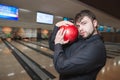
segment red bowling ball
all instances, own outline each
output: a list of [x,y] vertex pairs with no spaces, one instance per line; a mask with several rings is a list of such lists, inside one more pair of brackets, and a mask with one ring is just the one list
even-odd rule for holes
[[73,25],[68,25],[66,26],[61,26],[60,29],[64,29],[65,32],[66,30],[65,36],[64,34],[64,38],[65,42],[67,40],[69,40],[70,43],[74,42],[78,36],[78,31],[77,27],[76,27]]

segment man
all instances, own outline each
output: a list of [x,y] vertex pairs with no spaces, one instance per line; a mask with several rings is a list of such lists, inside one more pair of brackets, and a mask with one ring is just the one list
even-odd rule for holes
[[106,52],[104,44],[97,30],[97,26],[98,24],[97,20],[95,16],[91,11],[87,10],[83,10],[75,16],[75,24],[77,28],[78,26],[79,35],[78,39],[73,43],[69,44],[69,40],[65,42],[63,38],[65,33],[63,30],[59,30],[59,27],[63,25],[74,25],[74,24],[68,21],[61,21],[57,23],[51,36],[49,42],[50,49],[54,50],[54,58],[53,60],[55,68],[58,72],[60,75],[60,80],[96,80],[97,75],[98,73],[105,64],[106,60]]

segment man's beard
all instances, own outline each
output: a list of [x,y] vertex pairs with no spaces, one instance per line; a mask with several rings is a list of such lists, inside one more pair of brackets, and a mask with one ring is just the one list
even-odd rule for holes
[[88,36],[86,37],[81,37],[84,39],[88,39],[94,34],[95,30],[93,30],[92,33],[88,33]]

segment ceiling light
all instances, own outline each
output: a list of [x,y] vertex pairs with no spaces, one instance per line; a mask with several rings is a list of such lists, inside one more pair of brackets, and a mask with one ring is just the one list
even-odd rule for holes
[[30,10],[26,9],[19,8],[20,11],[25,12],[32,12]]
[[63,19],[63,17],[61,16],[54,16],[56,17],[54,18]]

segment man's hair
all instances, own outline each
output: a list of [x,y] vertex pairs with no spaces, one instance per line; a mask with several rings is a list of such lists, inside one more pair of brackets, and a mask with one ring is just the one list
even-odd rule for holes
[[75,23],[78,22],[79,22],[84,18],[82,17],[88,16],[91,20],[95,20],[96,18],[95,14],[89,10],[84,10],[80,11],[80,12],[76,14],[75,19]]

